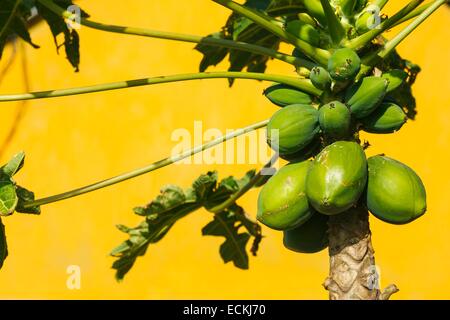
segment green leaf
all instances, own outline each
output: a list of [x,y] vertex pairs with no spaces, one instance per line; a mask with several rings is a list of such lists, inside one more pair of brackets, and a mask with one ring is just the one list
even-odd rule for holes
[[1,217],[0,219],[0,270],[3,266],[4,262],[8,255],[8,251],[6,238],[5,227],[2,222]]
[[[15,0],[2,0],[2,6],[0,10],[0,31],[4,31],[0,36],[0,59],[1,59],[4,47],[9,39],[15,36],[18,36],[31,45],[35,48],[38,48],[38,46],[32,42],[30,35],[27,29],[27,25],[26,20],[27,15],[24,11],[25,6],[22,2],[17,9],[14,14],[13,12],[16,2]],[[5,30],[3,30],[4,26],[9,22],[9,23]]]
[[[225,59],[228,53],[230,65],[228,71],[241,71],[245,69],[250,72],[265,72],[269,57],[236,50],[210,46],[202,44],[198,44],[195,48],[204,55],[200,63],[200,71],[205,71],[208,67],[216,65]],[[225,25],[220,32],[208,36],[217,37],[230,40],[240,41],[262,46],[276,50],[278,50],[280,42],[278,37],[257,25],[250,20],[232,12]],[[287,16],[293,16],[300,12],[304,11],[303,0],[247,0],[244,4],[244,6],[260,13],[263,13],[272,18],[279,17],[279,23],[285,21]],[[234,79],[229,79],[230,86],[234,83]]]
[[18,198],[16,194],[16,189],[14,183],[10,177],[4,173],[0,171],[0,215],[3,216],[11,215],[15,210],[16,206],[18,202]]
[[25,152],[20,152],[12,157],[12,159],[5,165],[0,168],[0,215],[5,216],[13,214],[16,211],[22,213],[40,214],[40,207],[38,206],[27,208],[24,205],[29,202],[34,201],[34,193],[24,188],[17,185],[16,184],[12,177],[24,166]]
[[2,168],[3,173],[11,177],[17,173],[23,166],[24,165],[25,153],[22,151],[12,157],[12,159],[4,166]]
[[[79,36],[75,29],[69,29],[65,20],[60,16],[56,14],[51,11],[46,7],[38,3],[37,1],[36,6],[38,9],[39,13],[49,26],[54,38],[55,43],[58,51],[61,46],[64,46],[67,58],[71,64],[75,69],[76,72],[79,71],[80,56],[79,51]],[[73,5],[73,1],[69,0],[55,0],[54,2],[58,5],[63,8],[67,8],[72,5]],[[58,45],[57,38],[59,34],[63,34],[64,38],[64,42]],[[81,17],[88,17],[88,14],[81,9]]]
[[225,238],[225,240],[221,245],[219,251],[224,263],[232,261],[235,266],[242,269],[249,269],[249,260],[246,247],[252,235],[255,237],[250,251],[255,255],[258,249],[259,244],[262,238],[260,226],[246,215],[242,207],[235,204],[227,209],[215,215],[213,220],[202,229],[202,234],[212,236],[220,236]]
[[24,205],[26,203],[31,202],[35,200],[35,196],[33,192],[26,189],[20,186],[16,186],[16,193],[18,197],[18,202],[15,211],[21,213],[35,214],[37,215],[41,213],[40,206],[29,207],[25,208]]
[[[149,245],[160,241],[168,232],[176,222],[191,213],[203,207],[207,209],[222,203],[227,200],[247,184],[255,176],[255,171],[251,170],[240,180],[229,176],[218,183],[218,174],[214,171],[201,175],[193,182],[191,187],[184,190],[174,185],[167,185],[162,188],[160,194],[145,207],[134,208],[135,213],[146,218],[136,228],[130,228],[119,224],[116,228],[129,235],[128,239],[112,250],[111,255],[117,258],[112,267],[116,270],[116,279],[120,281],[131,269],[139,256],[143,256],[146,252]],[[255,239],[254,244],[262,239],[259,224],[250,221],[241,208],[234,204],[227,211],[233,218],[237,229],[244,228],[248,231],[241,232],[233,239],[245,247],[252,235]],[[227,243],[221,247],[221,255],[230,261],[234,261],[238,267],[248,266],[248,257],[246,252],[239,254],[235,251],[237,247]]]
[[[221,62],[227,55],[229,50],[226,48],[215,46],[206,45],[202,43],[200,43],[194,48],[204,55],[200,63],[199,71],[202,72],[206,70],[209,66],[215,66]],[[222,39],[226,39],[224,32],[218,32],[207,36],[210,37]]]
[[415,64],[408,60],[404,59],[394,50],[388,57],[379,63],[376,67],[382,71],[386,71],[394,69],[398,69],[403,70],[407,72],[408,76],[405,83],[404,83],[398,88],[389,94],[387,98],[395,101],[398,105],[402,107],[406,113],[409,119],[414,120],[417,114],[416,107],[416,101],[412,92],[412,87],[418,75],[421,70],[419,66]]

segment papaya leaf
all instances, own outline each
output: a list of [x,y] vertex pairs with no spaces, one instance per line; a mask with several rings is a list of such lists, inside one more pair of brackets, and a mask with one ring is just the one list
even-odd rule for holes
[[239,228],[236,224],[238,222],[235,216],[231,213],[227,211],[223,211],[223,212],[216,214],[213,221],[207,224],[202,230],[202,235],[219,236],[223,236],[226,240],[220,247],[220,255],[225,263],[232,261],[236,267],[243,269],[248,269],[249,265],[248,256],[246,252],[246,246],[250,238],[249,234],[244,232],[240,233]]
[[403,108],[407,115],[409,119],[414,120],[417,114],[416,107],[416,101],[412,92],[412,86],[421,70],[421,68],[417,65],[408,60],[404,59],[395,50],[376,67],[382,71],[385,71],[395,69],[399,69],[403,70],[407,72],[408,76],[405,83],[404,83],[398,88],[389,94],[389,98],[395,101],[399,106]]
[[4,48],[8,40],[12,37],[17,36],[21,38],[35,48],[40,47],[33,43],[30,35],[28,31],[26,20],[29,14],[29,10],[26,10],[26,5],[21,2],[16,10],[14,10],[16,2],[15,0],[2,0],[2,6],[0,10],[0,31],[2,31],[0,38],[0,59],[1,59]]
[[12,159],[6,164],[0,168],[0,215],[3,216],[12,215],[15,211],[22,213],[40,214],[40,207],[37,206],[25,209],[24,204],[34,200],[34,193],[24,188],[17,185],[13,179],[13,176],[24,166],[25,152],[20,152],[12,157]]
[[24,165],[25,153],[22,151],[12,157],[12,159],[5,165],[2,168],[3,173],[11,177],[17,173],[23,166]]
[[[80,59],[79,48],[79,35],[75,29],[69,29],[65,20],[60,16],[56,14],[51,11],[46,7],[37,2],[36,6],[41,17],[46,21],[49,26],[53,36],[56,47],[57,47],[57,52],[59,52],[59,47],[64,46],[66,55],[70,63],[74,68],[77,73],[79,70]],[[63,8],[67,8],[73,5],[73,1],[69,0],[53,0],[56,4]],[[64,38],[64,42],[61,44],[58,43],[57,38],[59,34],[63,34]],[[80,9],[80,13],[82,17],[88,17],[89,15],[84,11]]]
[[[135,228],[120,225],[116,227],[121,231],[128,234],[129,238],[109,253],[117,259],[111,267],[116,270],[116,279],[120,282],[131,269],[138,258],[146,253],[149,245],[160,242],[178,220],[203,207],[207,210],[224,202],[246,185],[255,175],[255,170],[248,172],[243,178],[239,179],[228,177],[218,182],[218,173],[214,171],[202,175],[195,180],[190,188],[184,189],[174,185],[167,185],[162,188],[160,194],[146,206],[134,208],[134,212],[145,219]],[[233,216],[232,220],[222,220],[231,226],[231,221],[236,224],[235,231],[242,227],[246,230],[235,235],[225,244],[221,248],[221,255],[228,261],[234,261],[237,267],[248,268],[248,257],[245,251],[245,247],[251,237],[255,238],[254,243],[259,243],[261,236],[261,230],[257,222],[252,222],[244,213],[243,209],[234,204],[227,209],[227,214]],[[234,245],[236,240],[240,246]]]
[[[200,71],[205,71],[208,67],[216,65],[222,61],[229,55],[230,71],[240,71],[245,70],[251,72],[265,72],[269,58],[265,56],[250,53],[242,51],[199,44],[194,48],[202,53],[203,57],[200,63]],[[227,20],[221,31],[208,36],[244,42],[262,46],[276,50],[279,48],[280,40],[276,36],[254,23],[250,20],[237,14],[232,13]],[[266,14],[269,18],[279,18],[279,23],[283,23],[287,16],[293,16],[300,12],[304,11],[303,0],[247,0],[244,4],[244,6],[255,11]],[[234,79],[229,79],[230,86],[234,83]]]
[[0,176],[0,215],[3,216],[11,215],[15,210],[16,206],[18,202],[18,198],[16,193],[16,189],[14,183],[11,178],[7,175],[1,171]]
[[242,207],[235,204],[225,210],[215,215],[212,221],[205,226],[202,230],[202,234],[206,236],[220,236],[225,237],[225,241],[221,245],[219,251],[224,263],[232,261],[235,266],[242,269],[249,269],[249,260],[246,248],[248,242],[253,235],[254,239],[253,244],[250,250],[255,256],[260,242],[262,238],[261,227],[257,223],[251,220],[245,213]]
[[0,219],[0,270],[3,266],[4,262],[8,255],[8,251],[6,238],[5,227],[2,222],[1,217]]
[[16,186],[16,193],[18,198],[18,202],[17,205],[15,209],[16,212],[21,213],[35,214],[37,215],[41,213],[40,207],[39,206],[29,207],[24,208],[24,204],[35,200],[35,197],[33,192],[26,189],[20,186]]

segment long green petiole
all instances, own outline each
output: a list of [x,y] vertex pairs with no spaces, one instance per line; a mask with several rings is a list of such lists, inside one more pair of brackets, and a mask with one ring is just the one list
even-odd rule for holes
[[34,92],[28,93],[16,94],[0,95],[0,102],[38,99],[59,97],[107,91],[142,86],[182,81],[205,79],[231,78],[236,79],[250,79],[276,82],[288,85],[317,96],[321,95],[321,91],[313,86],[309,80],[294,77],[279,75],[273,75],[261,73],[241,72],[205,72],[201,73],[196,73],[166,76],[162,76],[109,83],[90,86],[65,89]]
[[436,0],[420,14],[417,18],[390,40],[378,51],[370,55],[363,58],[363,64],[360,71],[357,76],[357,80],[365,76],[379,61],[387,56],[413,31],[423,22],[434,12],[442,5],[449,1],[447,0]]
[[[202,44],[227,48],[244,51],[271,57],[296,66],[309,66],[310,62],[304,59],[295,57],[261,46],[247,43],[224,39],[184,34],[139,28],[98,23],[82,17],[80,17],[80,24],[87,27],[108,32],[140,36],[185,42]],[[66,19],[69,19],[74,15],[49,0],[39,0],[39,2],[50,10]]]
[[411,12],[425,0],[414,0],[409,3],[393,16],[384,21],[379,25],[375,28],[365,33],[358,37],[353,39],[346,42],[346,46],[353,49],[357,49],[362,47],[374,39],[379,35],[389,29],[393,27],[399,20],[403,18]]
[[266,126],[269,120],[265,120],[260,122],[259,122],[237,130],[228,134],[215,139],[205,144],[198,146],[174,156],[169,157],[151,164],[145,167],[105,180],[83,187],[56,195],[40,199],[23,204],[24,208],[28,208],[47,204],[78,196],[84,194],[110,186],[142,175],[156,170],[182,160],[210,148],[220,144],[228,140]]
[[[212,208],[207,210],[213,213],[219,213],[229,207],[233,204],[241,197],[258,183],[266,177],[263,173],[263,168],[243,187],[237,192],[224,202]],[[270,168],[273,163],[278,159],[278,153],[271,158],[271,160],[263,167],[266,169]]]
[[249,9],[233,1],[229,0],[212,0],[215,2],[231,10],[236,13],[249,19],[263,28],[277,36],[281,39],[297,47],[308,56],[322,65],[326,65],[330,56],[330,52],[326,50],[315,47],[304,41],[297,38],[291,34],[287,32],[282,28],[266,18],[261,14],[255,11]]
[[419,15],[434,3],[427,3],[417,8],[412,11],[407,15],[395,23],[393,26],[394,27],[400,24],[418,16]]

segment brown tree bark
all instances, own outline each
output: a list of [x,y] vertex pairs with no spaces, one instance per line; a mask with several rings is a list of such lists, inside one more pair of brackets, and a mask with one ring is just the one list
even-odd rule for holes
[[398,291],[397,287],[393,285],[388,286],[382,293],[379,289],[379,276],[375,264],[374,251],[371,241],[371,234],[369,226],[368,211],[362,207],[355,207],[346,212],[335,216],[331,216],[329,222],[329,245],[330,267],[329,275],[323,285],[329,292],[329,296],[330,300],[387,300],[394,293]]

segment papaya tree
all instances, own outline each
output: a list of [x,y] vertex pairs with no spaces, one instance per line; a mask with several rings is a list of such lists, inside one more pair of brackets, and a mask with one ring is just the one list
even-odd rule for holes
[[[247,0],[240,3],[230,0],[211,0],[231,13],[219,32],[200,36],[99,23],[93,20],[70,0],[2,0],[0,15],[0,56],[6,44],[18,37],[38,49],[28,31],[30,18],[46,20],[58,48],[63,47],[70,63],[77,72],[80,64],[79,44],[80,38],[74,23],[100,31],[194,43],[196,48],[203,56],[197,73],[172,75],[64,89],[0,95],[0,102],[52,98],[180,81],[220,78],[227,78],[231,87],[237,78],[271,82],[263,94],[279,108],[272,117],[128,173],[49,197],[35,199],[34,193],[18,185],[12,177],[23,167],[25,155],[21,151],[0,169],[0,213],[3,218],[14,213],[40,214],[42,206],[97,190],[157,170],[251,131],[266,127],[267,142],[275,154],[269,163],[258,171],[249,171],[243,178],[227,177],[220,179],[217,172],[207,172],[194,180],[191,187],[184,189],[175,185],[164,186],[158,196],[146,205],[133,209],[144,220],[136,227],[117,226],[130,237],[112,251],[117,280],[122,280],[149,247],[164,238],[178,220],[201,208],[214,213],[212,221],[201,229],[203,235],[224,237],[219,253],[225,263],[231,262],[240,269],[250,268],[247,247],[256,256],[262,237],[263,226],[283,232],[284,247],[295,252],[312,254],[329,248],[329,275],[323,284],[331,299],[387,299],[398,290],[394,284],[380,291],[369,225],[369,214],[390,224],[406,224],[422,216],[426,211],[426,192],[421,179],[410,167],[383,154],[367,158],[365,150],[371,145],[360,139],[360,131],[381,134],[390,134],[400,130],[407,120],[415,119],[416,107],[411,88],[421,68],[397,54],[396,47],[447,0],[435,0],[425,4],[423,0],[412,0],[390,17],[382,13],[387,0]],[[255,219],[236,202],[252,188],[260,188]],[[273,58],[292,66],[292,74],[270,74],[265,72],[267,64]],[[4,225],[0,219],[0,268],[8,255]],[[205,72],[209,68],[228,58],[229,70],[220,72]],[[278,157],[289,162],[277,171],[272,166]],[[384,34],[399,25],[406,25],[396,34],[387,39]],[[280,43],[289,44],[290,52],[280,52]],[[64,41],[58,44],[57,36],[62,34]]]

